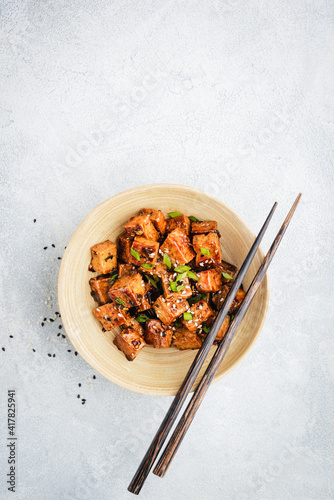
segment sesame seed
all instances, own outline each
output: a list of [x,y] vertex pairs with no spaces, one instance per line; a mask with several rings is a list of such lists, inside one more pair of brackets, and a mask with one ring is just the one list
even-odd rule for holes
[[56,354],[53,354],[53,357],[56,357]]
[[60,325],[59,324],[58,329],[62,329],[62,325]]
[[73,352],[71,350],[67,350],[67,352]]
[[79,355],[78,354],[76,350],[75,352],[75,356]]
[[96,379],[96,377],[97,376],[93,375],[93,379]]
[[48,357],[51,357],[52,356],[49,352],[48,355]]
[[10,338],[13,338],[13,335],[9,335]]
[[34,352],[36,352],[34,348],[31,350]]
[[5,351],[5,349],[6,348],[2,347],[2,351]]
[[47,247],[44,247],[44,251],[45,250],[49,247],[45,246]]
[[33,222],[36,223],[36,219],[34,219]]
[[56,245],[52,244],[52,247],[55,248],[55,246]]
[[77,398],[80,398],[80,394],[79,395],[78,393]]

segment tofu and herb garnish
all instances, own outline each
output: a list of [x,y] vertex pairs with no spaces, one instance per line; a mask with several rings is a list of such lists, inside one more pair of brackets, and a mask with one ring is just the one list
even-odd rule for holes
[[[93,313],[107,336],[112,329],[120,327],[114,339],[114,344],[125,356],[129,361],[133,361],[143,348],[150,346],[158,349],[175,348],[180,350],[200,348],[214,321],[224,301],[233,282],[237,269],[234,265],[223,260],[217,221],[202,221],[192,214],[183,214],[176,210],[168,213],[166,217],[163,212],[156,208],[143,208],[123,225],[124,230],[119,236],[116,243],[106,240],[91,247],[91,261],[88,270],[98,274],[89,279],[91,294],[96,303]],[[237,293],[229,312],[215,340],[219,343],[226,333],[232,318],[244,298],[245,293],[241,287]]]

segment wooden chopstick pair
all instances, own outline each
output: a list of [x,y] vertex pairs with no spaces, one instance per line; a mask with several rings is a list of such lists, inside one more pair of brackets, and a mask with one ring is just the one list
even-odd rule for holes
[[[239,288],[258,248],[278,203],[275,203],[272,208],[237,275],[218,315],[211,329],[196,356],[183,382],[170,407],[127,490],[135,494],[139,493],[164,443],[199,372]],[[186,410],[181,418],[154,471],[156,475],[163,477],[168,468],[190,425],[219,366],[222,361],[231,342],[270,264],[298,204],[301,197],[300,193],[296,199],[266,256],[251,284],[243,301],[222,341],[218,347],[209,365]]]

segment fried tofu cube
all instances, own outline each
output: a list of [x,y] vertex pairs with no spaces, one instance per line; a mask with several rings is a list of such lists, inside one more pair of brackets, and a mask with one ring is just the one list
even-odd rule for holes
[[198,222],[200,221],[196,222],[192,222],[191,229],[191,233],[194,234],[207,234],[211,232],[218,234],[219,234],[218,230],[217,229],[217,222],[215,221],[206,221]]
[[199,349],[202,344],[201,338],[196,333],[191,331],[187,328],[183,326],[177,327],[173,333],[172,345],[175,345],[178,349],[182,350],[189,349]]
[[146,310],[151,309],[153,301],[152,302],[152,297],[153,289],[152,291],[153,286],[149,283],[145,283],[145,292],[142,300],[138,310],[141,312]]
[[193,246],[196,253],[196,266],[200,266],[202,267],[206,266],[217,265],[221,262],[222,258],[220,244],[218,235],[215,233],[209,233],[205,235],[201,234],[194,235],[193,240]]
[[191,224],[190,220],[187,216],[183,215],[180,216],[172,218],[167,221],[167,232],[169,233],[173,231],[178,228],[179,228],[187,235],[189,235],[190,231]]
[[152,345],[156,348],[169,348],[171,345],[173,331],[172,328],[169,328],[162,324],[160,320],[151,319],[146,322],[145,328],[145,332],[144,336],[145,340],[148,345]]
[[89,270],[97,272],[101,274],[106,274],[117,268],[117,249],[116,244],[108,240],[103,242],[95,245],[91,247],[91,262],[89,268]]
[[128,318],[122,327],[122,328],[125,327],[125,328],[129,327],[136,331],[140,336],[143,336],[144,334],[144,330],[142,326],[134,317],[130,316]]
[[223,283],[228,283],[226,282],[232,281],[230,279],[223,275],[225,274],[229,275],[232,277],[234,277],[237,271],[237,267],[227,262],[223,261],[222,261],[217,265],[217,269],[220,269],[222,276]]
[[109,291],[109,296],[112,300],[124,305],[124,307],[129,308],[140,305],[143,297],[145,293],[145,285],[141,275],[138,273],[134,275],[127,275],[120,278],[116,281]]
[[[221,290],[220,290],[214,294],[213,293],[212,300],[213,304],[216,306],[217,310],[220,310],[233,283],[229,282],[224,285]],[[236,295],[228,312],[230,313],[234,313],[239,307],[245,296],[245,293],[242,286],[241,286],[238,291]]]
[[229,327],[230,323],[230,317],[227,315],[224,320],[221,326],[217,335],[216,336],[215,341],[221,341],[225,335]]
[[186,319],[183,316],[182,321],[183,325],[191,331],[196,331],[203,322],[207,320],[213,313],[211,308],[204,299],[200,301],[192,305],[188,311],[187,309],[187,313],[190,313],[191,317],[192,318]]
[[144,215],[140,215],[132,217],[129,220],[124,226],[124,228],[129,235],[134,237],[135,236],[142,236],[145,238],[153,240],[159,240],[159,234],[156,230],[150,218],[149,214]]
[[155,312],[158,317],[164,324],[168,326],[177,318],[182,314],[189,308],[189,304],[185,301],[178,301],[166,300],[163,296],[159,296],[153,305]]
[[128,360],[133,361],[140,351],[146,344],[143,338],[132,328],[128,327],[123,330],[114,340],[114,343],[118,349],[122,351],[125,355]]
[[150,268],[139,267],[139,272],[147,274],[153,276],[157,276],[160,278],[166,273],[169,271],[168,267],[164,264],[163,263],[161,258],[158,254],[158,258],[156,263]]
[[197,283],[197,290],[200,292],[215,292],[222,288],[222,275],[219,269],[211,269],[203,271],[197,273],[199,279]]
[[137,269],[136,268],[133,264],[128,264],[119,264],[118,267],[118,277],[120,278],[126,275],[132,275],[137,273]]
[[118,246],[119,258],[123,260],[123,261],[127,263],[131,263],[132,258],[131,251],[131,247],[133,240],[133,239],[128,233],[124,232],[119,236],[118,241]]
[[[167,273],[162,276],[161,280],[164,294],[164,298],[175,300],[179,299],[184,300],[192,296],[192,289],[189,280],[187,276],[185,276],[177,282],[176,279],[180,276],[176,273]],[[172,290],[171,286],[174,286],[175,291]],[[172,281],[175,284],[171,284]]]
[[110,296],[109,298],[108,292],[111,287],[110,281],[111,281],[112,274],[108,274],[106,275],[100,275],[90,279],[89,282],[91,289],[91,295],[97,303],[101,305],[106,303],[110,301]]
[[145,208],[140,210],[140,215],[146,215],[148,214],[155,228],[160,234],[162,236],[164,236],[165,232],[166,232],[167,224],[166,220],[162,212],[159,210],[147,208]]
[[173,266],[177,266],[186,264],[192,260],[196,255],[192,248],[190,240],[188,236],[179,228],[178,228],[169,233],[162,246],[161,247],[161,251],[169,256]]
[[[135,237],[131,247],[132,251],[136,253],[136,256],[132,254],[131,257],[131,263],[137,266],[141,266],[143,264],[147,264],[151,265],[156,263],[158,256],[159,244],[156,240],[149,239],[142,237]],[[139,261],[137,258],[135,257],[139,257]]]
[[108,303],[107,304],[100,306],[93,311],[93,313],[100,322],[105,330],[111,330],[116,327],[123,325],[127,320],[129,316],[126,310],[118,307],[115,303]]

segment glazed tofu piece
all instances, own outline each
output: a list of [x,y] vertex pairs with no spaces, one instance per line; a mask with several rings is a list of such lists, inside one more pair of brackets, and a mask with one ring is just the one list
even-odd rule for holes
[[89,270],[97,272],[101,274],[106,274],[117,268],[117,249],[116,244],[108,240],[95,245],[91,247],[91,262],[89,266]]
[[153,224],[155,228],[160,234],[162,236],[164,236],[165,232],[166,232],[167,224],[166,220],[162,212],[159,210],[147,208],[145,208],[140,211],[140,215],[149,215],[149,217]]
[[209,233],[205,235],[201,234],[194,235],[193,240],[193,246],[196,253],[196,266],[205,267],[217,265],[221,262],[222,258],[220,244],[218,235],[215,233]]
[[91,289],[91,295],[97,303],[101,305],[106,303],[110,301],[109,297],[108,292],[111,287],[110,281],[112,283],[112,274],[105,275],[100,275],[90,279],[89,282]]
[[146,344],[143,338],[133,328],[127,327],[114,339],[114,343],[118,349],[122,351],[125,355],[128,360],[133,361],[140,351]]
[[138,236],[142,236],[145,238],[152,240],[159,240],[159,234],[156,230],[150,218],[149,214],[145,215],[140,215],[132,217],[129,220],[124,226],[125,231],[132,237]]
[[215,221],[203,221],[201,222],[192,222],[191,229],[191,233],[194,234],[207,234],[212,232],[218,234],[217,226],[217,222]]
[[153,301],[152,302],[153,286],[149,283],[145,283],[145,292],[142,300],[138,310],[141,312],[146,310],[151,309]]
[[182,314],[189,308],[189,304],[185,301],[178,301],[166,300],[163,296],[159,296],[153,305],[156,314],[161,321],[163,323],[168,326],[177,318]]
[[[220,310],[227,295],[230,290],[232,284],[231,282],[225,284],[222,289],[215,293],[212,297],[212,301],[215,306],[216,306],[217,310]],[[235,297],[229,310],[229,313],[234,313],[239,307],[244,298],[245,294],[245,293],[242,286],[241,286],[238,291]]]
[[161,251],[169,256],[173,266],[177,266],[186,264],[192,260],[195,256],[195,253],[192,248],[189,237],[179,228],[178,228],[169,233],[162,246],[161,247]]
[[118,307],[118,305],[111,303],[107,303],[107,304],[100,306],[93,311],[94,315],[98,319],[105,330],[111,330],[114,328],[122,325],[128,320],[129,316],[126,310]]
[[139,267],[139,272],[147,274],[153,276],[157,276],[160,278],[166,273],[170,270],[168,268],[164,263],[163,265],[162,259],[160,255],[158,255],[158,258],[156,263],[149,268],[145,267]]
[[181,321],[186,328],[191,331],[196,331],[203,322],[207,321],[209,317],[213,314],[212,310],[205,300],[200,300],[200,301],[192,305],[189,310],[187,310],[188,315],[190,313],[189,319],[185,319],[184,316]]
[[172,345],[175,345],[178,349],[182,350],[189,349],[199,349],[202,344],[201,338],[197,334],[196,332],[191,331],[184,326],[180,326],[182,327],[177,327],[173,333]]
[[145,293],[145,285],[141,275],[138,273],[134,275],[127,275],[120,278],[116,281],[109,291],[109,296],[112,300],[122,304],[125,308],[129,308],[140,305],[143,297]]
[[216,292],[221,289],[222,285],[222,272],[218,269],[210,269],[204,271],[198,272],[199,279],[197,283],[197,290],[200,292]]
[[237,267],[227,262],[223,261],[222,261],[217,265],[217,269],[220,269],[222,276],[223,283],[231,281],[227,276],[223,276],[225,275],[228,275],[232,277],[232,279],[235,275],[237,271]]
[[156,264],[158,256],[159,244],[157,241],[138,236],[140,237],[135,237],[131,247],[132,251],[131,258],[131,263],[136,266],[140,266],[143,264]]
[[128,233],[124,232],[119,236],[118,241],[118,254],[120,259],[127,263],[131,263],[132,258],[131,251],[131,247],[133,240],[133,239]]
[[180,275],[176,273],[167,273],[162,276],[161,280],[165,299],[178,300],[176,299],[185,300],[192,296],[192,289],[189,280],[187,276],[185,276],[177,281],[176,280]]
[[145,332],[144,337],[147,344],[152,346],[156,348],[169,348],[171,345],[173,331],[172,328],[169,328],[162,324],[160,320],[151,319],[146,322],[145,328]]
[[120,278],[126,275],[132,275],[137,273],[137,271],[136,267],[132,264],[119,264],[118,267],[118,277]]
[[220,329],[217,335],[216,336],[215,341],[221,341],[225,335],[229,327],[230,323],[230,317],[227,315],[224,320]]
[[186,235],[189,235],[190,231],[191,224],[190,220],[187,216],[183,215],[180,216],[172,218],[167,221],[167,232],[169,233],[173,231],[178,228],[182,230]]
[[136,331],[140,336],[143,336],[144,334],[144,330],[142,326],[134,317],[130,316],[129,316],[122,327],[122,328],[125,327],[125,328],[129,327]]

